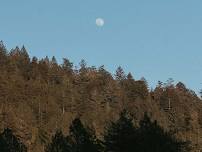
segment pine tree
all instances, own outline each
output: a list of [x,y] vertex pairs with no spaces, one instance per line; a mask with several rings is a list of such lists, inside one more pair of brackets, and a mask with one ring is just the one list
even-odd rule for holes
[[116,71],[116,72],[115,76],[116,80],[121,81],[125,79],[126,77],[125,73],[121,66],[119,66]]
[[5,68],[8,62],[7,51],[5,45],[4,46],[3,41],[0,41],[0,71],[3,71],[1,72],[5,71]]
[[21,71],[22,75],[25,79],[25,80],[29,80],[30,78],[31,67],[29,55],[24,45],[23,46],[20,51],[20,55],[18,63],[18,66]]
[[[4,61],[7,55],[7,51],[5,45],[4,46],[3,41],[0,41],[0,61],[2,62],[3,59]],[[1,65],[2,65],[3,64],[1,64]]]
[[27,51],[27,50],[24,45],[23,45],[20,51],[20,54],[23,59],[25,63],[29,63],[30,61],[29,55]]
[[102,147],[99,140],[96,138],[95,134],[90,128],[84,127],[84,126],[80,120],[79,118],[76,118],[72,123],[70,127],[70,138],[72,139],[73,143],[73,151],[76,152],[100,152],[102,151]]
[[57,61],[54,55],[51,60],[51,64],[54,66],[55,65],[57,65]]
[[120,113],[120,118],[115,122],[111,122],[111,123],[106,129],[105,136],[104,134],[105,151],[108,152],[135,152],[137,149],[136,130],[136,129],[133,124],[131,116],[128,114],[126,110],[124,110],[124,111]]
[[67,139],[63,134],[61,130],[58,130],[52,138],[52,139],[51,143],[46,146],[45,151],[46,152],[72,152],[70,144],[68,144]]
[[126,94],[128,99],[130,102],[134,102],[139,95],[137,93],[137,88],[136,83],[131,73],[130,72],[127,76],[127,78],[124,82],[124,88],[125,94]]
[[184,151],[189,152],[188,143],[177,140],[171,133],[167,132],[166,132],[158,125],[156,121],[152,122],[146,113],[145,114],[143,120],[140,121],[140,127],[138,130],[139,151],[140,152],[186,152]]
[[27,152],[27,149],[25,145],[21,142],[20,141],[15,135],[14,137],[12,130],[7,128],[8,129],[4,129],[3,133],[0,134],[0,152]]
[[127,76],[127,79],[130,80],[134,80],[134,79],[131,73],[129,72]]
[[40,76],[43,80],[48,81],[49,75],[48,76],[49,72],[48,74],[50,68],[49,67],[49,57],[48,59],[47,55],[45,59],[41,59],[38,64],[38,68],[40,73]]
[[148,88],[148,86],[146,81],[143,77],[141,80],[137,81],[135,81],[135,84],[136,88],[134,92],[136,92],[134,93],[138,95],[137,96],[143,99],[146,99],[147,98],[149,93]]
[[31,68],[30,75],[31,79],[37,80],[35,79],[40,76],[38,65],[38,61],[37,57],[34,56],[32,59],[31,63],[29,64],[31,64]]
[[5,46],[3,42],[4,41],[0,41],[0,55],[6,56],[7,55],[7,51]]
[[87,64],[85,60],[83,59],[82,59],[79,64],[80,66],[79,72],[82,74],[86,72],[87,72]]
[[73,68],[72,70],[73,66],[73,62],[72,64],[67,58],[63,58],[63,61],[62,68],[66,73],[71,74],[73,73]]

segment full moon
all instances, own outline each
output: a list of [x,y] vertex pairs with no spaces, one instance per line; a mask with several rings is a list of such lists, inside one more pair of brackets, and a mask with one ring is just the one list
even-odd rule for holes
[[104,26],[104,19],[100,18],[97,18],[96,20],[96,24],[99,28],[100,27]]

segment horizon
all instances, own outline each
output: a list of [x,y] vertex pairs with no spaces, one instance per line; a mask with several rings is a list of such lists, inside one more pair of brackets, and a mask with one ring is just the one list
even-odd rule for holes
[[[87,62],[88,66],[99,66],[104,65],[109,72],[114,74],[117,67],[121,66],[126,73],[131,72],[135,79],[139,79],[145,77],[150,87],[155,87],[158,81],[166,82],[169,78],[173,78],[176,82],[181,81],[189,88],[193,90],[198,94],[201,88],[202,78],[202,60],[200,60],[202,44],[202,9],[201,11],[202,2],[198,1],[192,2],[186,0],[163,2],[156,0],[151,2],[147,0],[143,2],[129,0],[124,2],[110,1],[105,0],[99,1],[88,0],[80,2],[60,0],[59,2],[45,0],[42,2],[38,0],[30,2],[23,0],[13,2],[9,1],[3,1],[1,5],[3,6],[0,12],[0,16],[2,20],[0,27],[1,38],[9,51],[13,47],[25,45],[31,57],[35,56],[39,58],[55,56],[58,62],[61,63],[64,56],[77,65],[82,58]],[[102,27],[96,26],[96,19],[101,17],[105,21]]]

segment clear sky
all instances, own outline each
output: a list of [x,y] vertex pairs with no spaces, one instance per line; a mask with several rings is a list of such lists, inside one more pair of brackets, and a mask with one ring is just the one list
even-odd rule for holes
[[[60,63],[62,57],[66,57],[77,65],[81,59],[85,59],[89,65],[99,66],[104,64],[107,69],[113,73],[118,65],[122,66],[126,72],[131,71],[135,78],[138,79],[143,76],[148,80],[150,86],[155,86],[158,80],[165,81],[171,77],[175,80],[184,82],[189,88],[194,89],[197,93],[202,87],[202,0],[0,0],[0,36],[9,50],[17,45],[21,46],[24,44],[31,56],[43,57],[55,55]],[[96,27],[95,20],[99,17],[103,18],[106,24],[102,27]]]

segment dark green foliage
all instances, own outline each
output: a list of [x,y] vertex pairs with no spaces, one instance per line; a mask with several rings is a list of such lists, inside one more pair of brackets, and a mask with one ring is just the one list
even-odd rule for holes
[[147,114],[145,114],[143,120],[140,121],[140,127],[138,131],[139,141],[140,150],[143,152],[179,152],[188,151],[187,146],[188,148],[188,144],[184,142],[180,141],[177,140],[171,133],[167,132],[166,132],[158,125],[156,121],[152,122],[151,121]]
[[66,137],[63,135],[61,131],[57,131],[55,135],[52,138],[52,139],[51,143],[46,146],[45,152],[101,152],[102,150],[101,142],[96,138],[95,134],[91,129],[84,127],[80,120],[81,119],[76,118],[72,123],[72,124],[70,127],[70,135]]
[[99,140],[96,137],[94,132],[89,128],[84,127],[80,120],[81,119],[76,118],[72,123],[72,125],[70,127],[70,138],[72,139],[73,143],[73,151],[76,152],[98,152],[102,151],[102,147]]
[[111,122],[111,124],[106,128],[105,137],[104,135],[105,145],[105,151],[108,152],[132,152],[136,151],[136,145],[137,147],[136,140],[136,133],[135,135],[136,129],[133,124],[132,119],[125,110],[120,114],[120,118],[115,122]]
[[152,122],[151,121],[149,117],[145,113],[144,119],[140,121],[140,125],[138,129],[133,126],[132,119],[128,117],[124,111],[120,116],[119,120],[114,123],[113,123],[108,127],[104,137],[105,141],[105,147],[106,145],[105,151],[108,152],[136,152],[134,151],[141,152],[180,152],[189,151],[187,143],[180,141],[177,140],[173,135],[169,133],[164,131],[157,123],[156,121]]
[[0,134],[0,152],[27,152],[27,150],[26,146],[22,143],[20,141],[15,135],[14,137],[12,130],[7,128],[8,129],[4,129],[3,133]]
[[69,148],[71,148],[68,142],[67,143],[67,138],[63,135],[62,131],[58,130],[54,136],[53,135],[51,143],[46,146],[45,151],[46,152],[71,152],[73,151]]

